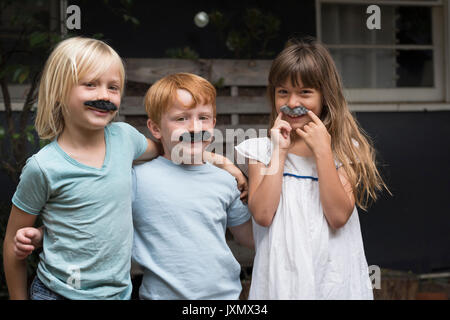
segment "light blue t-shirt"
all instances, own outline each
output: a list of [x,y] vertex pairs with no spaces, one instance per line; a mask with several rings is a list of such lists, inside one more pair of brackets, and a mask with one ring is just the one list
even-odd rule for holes
[[240,274],[240,265],[234,257],[226,242],[225,236],[226,228],[242,224],[250,219],[248,208],[242,204],[235,179],[227,172],[209,164],[199,165],[178,165],[161,156],[151,161],[133,168],[133,201],[132,205],[134,229],[133,258],[145,271],[139,293],[141,299],[238,299],[241,291]]
[[105,127],[106,156],[102,168],[95,168],[79,163],[64,152],[55,140],[28,159],[20,178],[20,182],[14,195],[12,201],[15,206],[30,214],[41,215],[45,228],[42,251],[36,275],[48,288],[69,299],[129,299],[131,295],[130,265],[133,234],[131,208],[131,175],[132,161],[140,156],[147,149],[147,139],[131,126],[125,123],[113,123]]

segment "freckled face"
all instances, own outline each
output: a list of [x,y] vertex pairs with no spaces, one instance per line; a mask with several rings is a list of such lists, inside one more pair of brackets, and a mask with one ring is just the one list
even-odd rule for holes
[[163,113],[161,117],[160,132],[158,139],[160,139],[164,149],[164,155],[170,156],[175,147],[177,154],[180,149],[183,154],[192,157],[201,155],[205,149],[210,143],[210,141],[194,142],[188,143],[179,141],[179,136],[185,132],[192,132],[209,131],[212,135],[216,120],[213,113],[213,109],[212,105],[203,105],[199,104],[194,107],[189,109],[184,106],[190,105],[192,101],[192,97],[190,93],[185,90],[177,89],[177,98],[167,112]]

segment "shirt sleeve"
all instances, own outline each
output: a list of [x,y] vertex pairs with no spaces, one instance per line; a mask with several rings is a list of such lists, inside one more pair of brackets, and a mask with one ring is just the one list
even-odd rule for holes
[[35,157],[31,156],[27,161],[20,176],[20,180],[11,202],[18,208],[30,214],[38,215],[48,200],[50,194],[47,180]]
[[117,122],[117,123],[127,134],[131,140],[133,148],[134,148],[134,154],[133,159],[136,159],[140,157],[146,150],[148,146],[148,142],[146,137],[136,129],[132,126],[124,122]]
[[242,157],[255,160],[261,162],[267,166],[270,162],[271,158],[272,148],[271,142],[269,138],[265,137],[266,138],[256,138],[248,139],[244,141],[235,147],[235,149],[237,152],[237,162],[239,163]]
[[227,210],[227,227],[231,227],[240,225],[248,221],[251,217],[247,206],[243,204],[240,198],[240,193],[236,188],[236,191],[233,196],[233,201],[230,205]]

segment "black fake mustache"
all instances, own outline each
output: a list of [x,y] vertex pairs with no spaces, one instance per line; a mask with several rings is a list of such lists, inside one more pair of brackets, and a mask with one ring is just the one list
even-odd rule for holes
[[118,110],[118,107],[113,103],[109,101],[103,100],[97,100],[93,101],[86,101],[84,104],[91,107],[102,110],[109,111],[114,111]]
[[307,108],[301,105],[293,108],[291,108],[286,105],[285,105],[280,108],[280,111],[284,113],[285,114],[292,116],[297,116],[307,114],[308,110]]
[[185,132],[179,137],[179,141],[182,142],[194,142],[209,141],[211,137],[212,136],[210,132],[206,131],[201,131],[199,132]]

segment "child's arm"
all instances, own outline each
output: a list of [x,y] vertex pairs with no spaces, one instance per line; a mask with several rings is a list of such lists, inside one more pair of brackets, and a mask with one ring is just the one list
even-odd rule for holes
[[253,163],[249,162],[249,199],[248,206],[256,222],[260,225],[266,227],[270,226],[279,204],[282,187],[283,170],[290,143],[290,131],[292,129],[287,121],[281,120],[281,112],[277,118],[271,131],[271,138],[273,145],[271,160],[267,168],[262,162]]
[[157,157],[160,153],[160,145],[152,140],[147,138],[147,143],[148,143],[146,151],[138,158],[134,160],[136,161],[146,161],[151,160]]
[[250,218],[248,221],[240,225],[232,227],[229,227],[229,229],[236,241],[241,245],[251,249],[254,249],[254,243],[252,227],[252,221]]
[[304,128],[295,130],[305,141],[305,142],[312,151],[316,160],[319,182],[320,199],[326,219],[332,228],[337,229],[345,225],[354,209],[355,201],[352,189],[348,181],[348,177],[343,169],[336,170],[333,154],[331,148],[331,137],[322,122],[313,112],[309,111],[308,114],[313,121],[303,127]]
[[235,166],[227,157],[206,151],[203,154],[203,159],[208,162],[220,168],[229,172],[233,176],[234,176],[237,182],[238,188],[241,192],[240,199],[245,201],[248,195],[248,183],[246,178],[243,174],[240,169]]
[[27,264],[26,260],[17,258],[14,249],[15,245],[14,240],[17,230],[27,227],[33,226],[37,217],[36,215],[32,215],[25,212],[13,205],[11,211],[8,223],[4,241],[3,255],[4,259],[4,268],[9,294],[11,299],[28,299],[27,286]]

